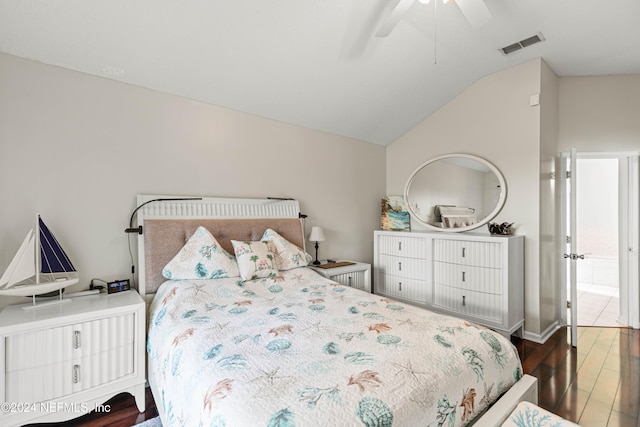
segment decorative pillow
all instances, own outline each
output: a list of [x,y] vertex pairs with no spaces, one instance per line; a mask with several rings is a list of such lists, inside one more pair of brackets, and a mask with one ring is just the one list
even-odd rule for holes
[[271,229],[267,229],[263,235],[260,241],[271,241],[274,247],[276,266],[280,271],[289,270],[295,268],[307,266],[311,262],[312,257],[300,248],[287,240]]
[[278,275],[278,270],[275,261],[275,254],[273,250],[273,245],[271,242],[255,241],[251,242],[231,240],[235,253],[241,278],[244,280],[253,280],[261,278],[274,277]]
[[183,247],[178,253],[164,268],[162,272],[163,276],[168,279],[178,280],[191,279],[212,279],[233,277],[237,277],[240,275],[235,257],[222,248],[211,233],[205,228],[200,225]]

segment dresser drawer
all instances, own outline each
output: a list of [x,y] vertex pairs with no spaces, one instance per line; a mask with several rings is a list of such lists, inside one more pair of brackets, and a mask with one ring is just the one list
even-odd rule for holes
[[394,298],[398,298],[414,302],[422,303],[426,303],[427,299],[427,284],[426,280],[419,280],[411,279],[385,274],[379,274],[378,280],[375,284],[376,288],[376,293],[385,295]]
[[403,258],[394,256],[380,255],[379,258],[379,269],[381,273],[406,278],[410,278],[420,280],[426,280],[427,270],[427,263],[425,260],[410,258]]
[[5,371],[8,372],[57,364],[61,362],[98,354],[134,342],[134,314],[130,313],[125,315],[109,317],[93,321],[8,336],[5,339]]
[[481,292],[499,295],[503,293],[504,286],[502,282],[503,272],[499,269],[452,264],[436,261],[434,264],[434,283],[437,285],[444,285]]
[[495,268],[502,268],[504,255],[502,251],[502,246],[500,243],[442,239],[433,239],[433,257],[435,261],[459,264]]
[[504,310],[502,297],[498,295],[477,292],[453,287],[435,284],[434,307],[449,311],[455,313],[499,324],[502,323]]
[[382,254],[412,258],[426,259],[427,254],[427,248],[424,239],[409,236],[387,235],[380,235],[378,238],[378,252]]

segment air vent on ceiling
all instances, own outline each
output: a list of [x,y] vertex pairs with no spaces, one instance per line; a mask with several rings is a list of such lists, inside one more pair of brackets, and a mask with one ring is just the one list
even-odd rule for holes
[[541,32],[517,42],[501,48],[500,47],[500,51],[505,55],[507,55],[524,48],[534,44],[545,40]]

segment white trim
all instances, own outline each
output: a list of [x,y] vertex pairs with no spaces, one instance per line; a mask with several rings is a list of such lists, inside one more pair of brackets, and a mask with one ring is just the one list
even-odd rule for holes
[[629,228],[628,233],[630,237],[628,256],[628,292],[629,296],[628,323],[633,328],[640,329],[640,288],[639,265],[638,255],[640,243],[639,229],[640,213],[639,162],[638,152],[628,157],[629,162],[628,166],[629,170],[628,176],[629,180],[628,188],[629,192]]
[[[568,170],[567,158],[566,153],[562,153],[560,160],[559,174],[557,178],[559,182],[560,203],[559,212],[559,225],[561,244],[561,251],[557,256],[562,256],[567,249],[566,237],[568,236],[566,217],[568,215],[567,208],[566,174]],[[562,325],[568,325],[566,302],[568,301],[567,286],[567,261],[563,258],[559,264],[559,276],[561,280],[560,294],[559,318]]]
[[542,332],[542,334],[536,334],[525,330],[522,338],[539,344],[543,344],[560,329],[566,326],[562,324],[558,321],[553,323]]
[[[620,321],[636,329],[640,329],[640,279],[638,255],[640,251],[640,220],[639,151],[621,151],[617,152],[577,152],[577,159],[584,159],[596,158],[605,159],[620,159],[620,170],[626,169],[628,180],[620,183],[619,193],[627,199],[624,207],[624,211],[620,213],[621,218],[619,226],[624,235],[620,240],[620,298],[621,304]],[[566,308],[563,312],[566,295],[566,262],[561,262],[560,274],[562,279],[560,318],[566,325]],[[563,239],[567,235],[565,222],[566,208],[566,192],[564,186],[560,185],[561,204],[560,209],[560,230]],[[564,179],[564,162],[561,161],[561,179]],[[562,152],[560,158],[565,159],[569,156],[569,152]],[[625,300],[628,305],[623,307]],[[624,159],[628,159],[625,165]]]

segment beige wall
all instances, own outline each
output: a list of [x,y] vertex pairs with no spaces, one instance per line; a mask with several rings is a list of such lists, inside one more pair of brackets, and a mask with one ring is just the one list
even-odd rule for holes
[[555,179],[557,167],[559,116],[559,78],[545,62],[541,60],[540,129],[540,240],[539,254],[540,286],[540,334],[553,332],[557,322],[560,318],[561,300],[561,287],[564,282],[560,279],[560,267],[561,239],[559,219],[559,180]]
[[[81,283],[75,288],[85,288],[93,277],[109,280],[129,277],[130,263],[125,232],[138,193],[248,197],[293,197],[300,201],[302,212],[308,214],[307,232],[312,225],[323,226],[327,240],[320,247],[320,258],[352,259],[371,262],[373,249],[372,230],[379,227],[380,199],[385,193],[385,147],[253,116],[247,114],[6,55],[0,55],[0,271],[4,271],[32,223],[36,212],[41,214],[66,249],[80,273]],[[8,301],[0,297],[0,306]],[[307,249],[314,254],[310,244]]]
[[[580,152],[617,152],[640,153],[640,74],[627,75],[578,77],[560,77],[559,82],[559,115],[560,119],[559,134],[559,150],[565,152],[574,146]],[[638,247],[638,242],[630,242],[622,235],[621,247]],[[636,279],[629,285],[635,287],[637,295],[640,284]],[[637,325],[639,320],[631,315],[630,322]],[[625,254],[621,252],[621,263]]]
[[560,118],[559,137],[560,151],[568,151],[573,145],[580,151],[640,151],[640,74],[628,75],[580,77],[561,77],[559,84],[560,104],[559,112]]
[[[507,182],[508,192],[505,206],[495,221],[515,222],[516,234],[525,235],[525,329],[534,333],[540,333],[539,256],[540,247],[538,238],[540,227],[539,195],[540,191],[540,106],[529,106],[530,96],[540,93],[541,60],[533,60],[521,65],[484,77],[387,148],[387,191],[389,195],[402,194],[406,182],[413,170],[429,158],[448,153],[465,153],[478,155],[492,162],[503,174]],[[412,229],[420,229],[419,224],[413,222]]]

